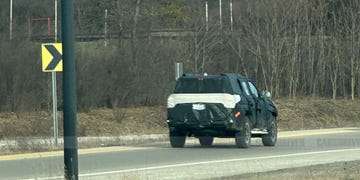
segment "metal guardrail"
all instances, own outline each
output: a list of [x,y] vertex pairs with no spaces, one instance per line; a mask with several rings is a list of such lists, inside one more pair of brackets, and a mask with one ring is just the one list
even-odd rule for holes
[[[147,33],[143,33],[136,35],[136,38],[149,38],[147,37],[156,38],[183,38],[196,35],[197,33],[193,31],[181,30],[155,30]],[[110,39],[130,39],[132,34],[128,33],[110,33],[112,34],[108,34],[107,33],[106,38],[104,34],[76,34],[75,37],[75,41],[92,41]],[[55,39],[55,37],[50,35],[33,35],[29,38],[33,41],[40,42],[53,42]],[[61,40],[61,37],[60,36],[57,38]]]

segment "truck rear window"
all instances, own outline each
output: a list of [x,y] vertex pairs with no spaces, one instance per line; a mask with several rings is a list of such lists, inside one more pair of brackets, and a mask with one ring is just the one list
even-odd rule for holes
[[194,77],[188,78],[190,77],[179,78],[176,84],[175,88],[174,93],[231,93],[231,90],[228,79],[222,76],[210,77],[205,77]]

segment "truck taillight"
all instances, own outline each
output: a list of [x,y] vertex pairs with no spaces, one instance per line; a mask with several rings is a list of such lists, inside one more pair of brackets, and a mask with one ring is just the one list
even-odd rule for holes
[[241,113],[240,112],[236,112],[235,115],[236,118],[240,117]]

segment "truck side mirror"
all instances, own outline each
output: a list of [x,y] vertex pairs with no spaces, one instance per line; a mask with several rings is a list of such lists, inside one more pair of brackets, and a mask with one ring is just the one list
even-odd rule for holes
[[265,97],[266,97],[270,99],[271,97],[271,93],[269,91],[265,90],[262,91],[262,96]]

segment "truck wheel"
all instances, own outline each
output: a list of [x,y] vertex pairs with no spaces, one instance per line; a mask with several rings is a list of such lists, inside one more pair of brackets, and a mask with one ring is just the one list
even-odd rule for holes
[[268,134],[262,136],[262,141],[264,146],[275,146],[277,139],[277,127],[276,118],[273,116],[271,116],[271,118],[269,122],[268,129],[267,127]]
[[169,136],[171,145],[174,148],[180,148],[184,147],[185,141],[186,141],[186,137],[185,133],[182,133],[177,131],[173,131],[172,133],[171,131]]
[[250,123],[248,119],[246,119],[243,123],[243,130],[235,134],[235,139],[237,147],[242,148],[248,148],[250,146],[251,140],[251,128]]
[[200,136],[199,139],[199,141],[201,145],[201,146],[205,147],[203,146],[211,146],[213,142],[214,138],[215,137],[209,136]]

